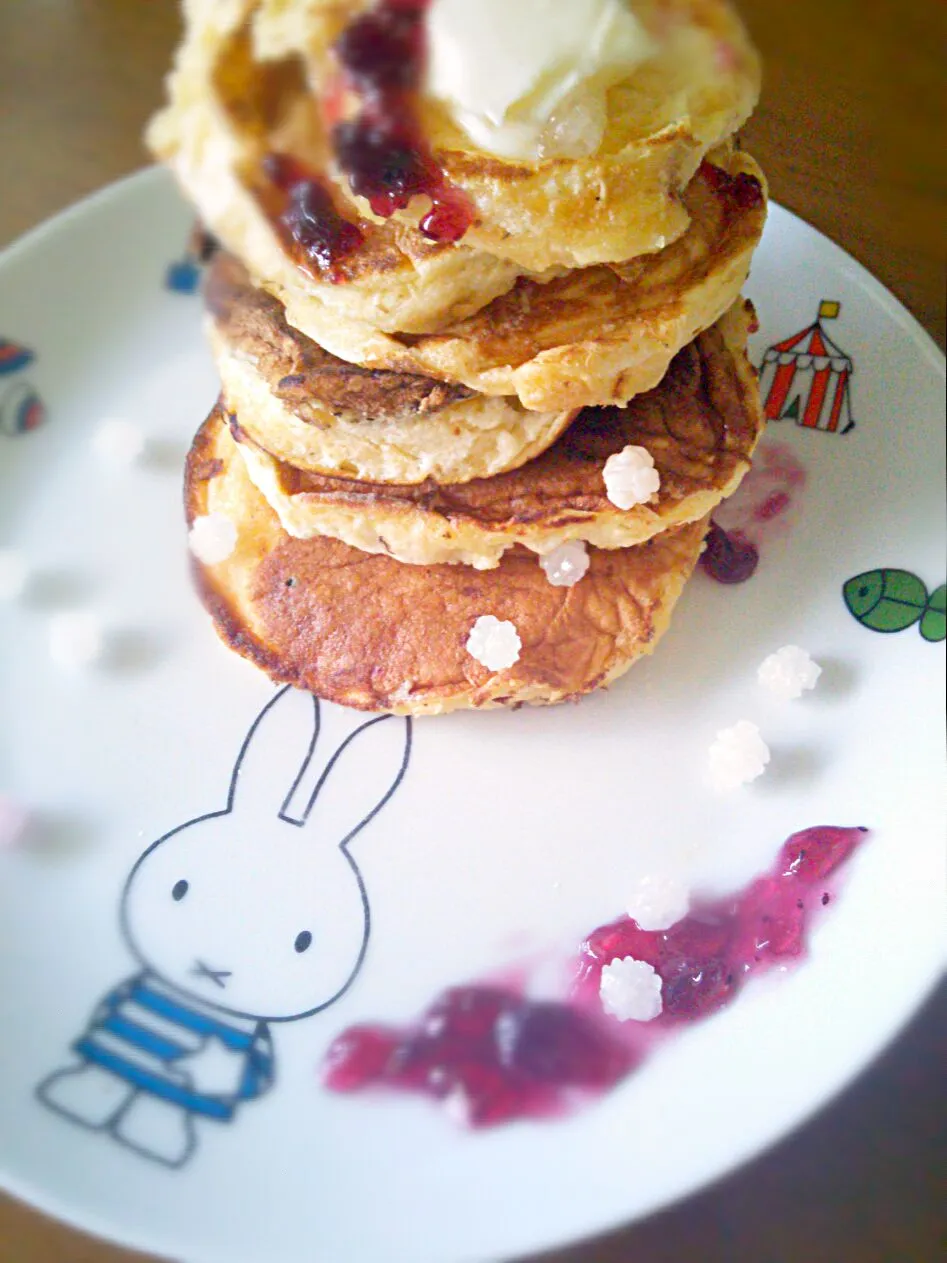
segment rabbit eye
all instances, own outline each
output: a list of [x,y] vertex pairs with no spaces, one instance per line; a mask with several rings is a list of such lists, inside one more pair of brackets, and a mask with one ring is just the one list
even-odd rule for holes
[[312,941],[312,934],[307,930],[299,933],[295,940],[294,946],[297,953],[303,953],[308,949]]
[[187,893],[189,888],[189,884],[187,880],[181,879],[176,882],[172,889],[172,898],[176,901],[180,901]]

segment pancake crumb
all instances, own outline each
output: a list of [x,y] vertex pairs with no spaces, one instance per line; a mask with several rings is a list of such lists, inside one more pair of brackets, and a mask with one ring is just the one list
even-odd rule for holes
[[634,889],[626,907],[627,914],[633,918],[641,929],[651,931],[667,929],[686,916],[690,909],[689,891],[683,882],[673,876],[653,874],[644,876]]
[[590,563],[586,542],[579,540],[565,542],[540,558],[540,564],[550,584],[559,587],[571,587],[580,581],[588,570]]
[[603,467],[603,477],[608,499],[620,509],[627,510],[638,504],[645,504],[658,492],[661,482],[660,475],[656,469],[651,454],[643,447],[627,444],[621,451],[610,456]]
[[194,518],[188,537],[189,548],[194,556],[205,565],[217,565],[228,559],[235,550],[237,539],[237,529],[232,520],[222,513],[214,513]]
[[50,657],[57,666],[69,670],[76,670],[91,666],[102,659],[104,651],[104,634],[100,623],[94,614],[83,611],[70,611],[54,616],[48,624],[48,641]]
[[600,997],[604,1011],[622,1022],[631,1020],[644,1022],[652,1020],[660,1015],[663,1009],[661,990],[662,980],[651,964],[629,956],[612,961],[601,970]]
[[145,436],[141,429],[131,422],[118,418],[108,418],[99,425],[92,438],[92,446],[95,453],[105,464],[118,469],[126,469],[136,464],[142,457],[146,444]]
[[781,700],[797,700],[806,691],[814,688],[822,672],[821,666],[815,663],[807,651],[795,645],[786,645],[767,657],[760,665],[757,673],[760,684]]
[[509,668],[519,659],[522,643],[516,628],[512,622],[500,620],[491,614],[479,617],[473,624],[466,643],[467,652],[490,671],[501,671]]
[[29,569],[21,553],[11,548],[1,548],[0,553],[0,601],[14,601],[24,594],[29,578]]
[[709,749],[708,760],[711,783],[715,789],[726,792],[753,781],[763,773],[770,760],[770,752],[756,725],[749,721],[743,720],[729,728],[719,731]]
[[12,847],[18,843],[25,834],[30,818],[29,812],[23,805],[4,794],[0,792],[0,849]]

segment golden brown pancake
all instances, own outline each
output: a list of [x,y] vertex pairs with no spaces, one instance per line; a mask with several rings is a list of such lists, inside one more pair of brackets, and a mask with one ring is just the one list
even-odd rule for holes
[[[592,552],[588,574],[571,588],[552,587],[532,553],[511,551],[496,570],[482,572],[459,566],[411,567],[385,556],[362,553],[334,539],[293,540],[250,481],[220,412],[216,410],[198,433],[188,459],[185,495],[188,521],[210,513],[223,514],[237,526],[237,545],[230,558],[213,567],[194,563],[199,592],[223,641],[272,677],[357,709],[431,715],[459,708],[547,704],[576,698],[617,678],[637,658],[652,651],[669,623],[671,610],[698,558],[705,529],[703,522],[668,531],[635,548]],[[490,672],[466,651],[467,638],[475,621],[486,613],[514,623],[523,644],[519,660],[507,670]]]
[[[336,168],[325,125],[325,93],[335,76],[330,46],[343,27],[367,7],[363,0],[190,0],[185,4],[186,34],[168,83],[169,104],[150,126],[149,142],[157,157],[168,163],[209,228],[247,264],[254,277],[294,310],[293,322],[343,359],[370,361],[326,339],[335,319],[383,332],[430,333],[468,316],[511,288],[519,276],[548,279],[569,269],[626,260],[662,249],[686,231],[689,213],[682,195],[706,155],[734,134],[749,115],[758,94],[759,62],[727,0],[638,0],[642,17],[665,28],[661,52],[608,94],[608,124],[601,147],[588,158],[515,163],[481,152],[457,130],[440,104],[421,100],[419,122],[435,163],[472,206],[473,223],[456,246],[428,242],[415,226],[428,203],[420,198],[386,225],[378,222]],[[336,192],[335,210],[355,223],[366,239],[330,276],[300,269],[274,227],[273,211],[259,195],[261,170],[274,152],[292,156]]]
[[[241,412],[231,422],[252,479],[276,511],[285,529],[295,537],[332,536],[366,552],[384,552],[405,563],[422,564],[460,562],[483,569],[498,565],[506,552],[520,545],[541,554],[568,540],[583,540],[603,548],[631,547],[670,527],[703,518],[740,484],[763,426],[756,373],[745,356],[747,331],[753,318],[752,305],[741,301],[720,322],[679,353],[659,387],[634,399],[626,408],[586,409],[546,453],[507,474],[442,487],[431,482],[411,487],[361,483],[303,472],[266,454],[247,434]],[[622,511],[608,499],[602,473],[606,460],[629,444],[650,451],[662,483],[653,501]]]
[[546,411],[624,402],[659,383],[673,355],[718,318],[735,301],[746,278],[766,217],[765,181],[757,164],[745,153],[720,150],[702,168],[684,194],[691,222],[686,234],[665,250],[621,264],[586,268],[543,283],[525,279],[471,317],[428,335],[385,334],[365,323],[350,322],[313,303],[298,303],[292,293],[281,291],[288,321],[343,359],[373,367],[426,375],[464,384],[482,394],[517,396],[527,408]]
[[275,457],[307,471],[378,483],[418,484],[430,478],[439,483],[457,483],[499,474],[523,464],[549,447],[574,417],[576,410],[547,413],[528,411],[514,398],[478,396],[468,388],[418,375],[360,368],[338,359],[286,323],[283,309],[273,297],[254,286],[242,265],[232,256],[219,253],[209,265],[204,297],[210,316],[208,332],[229,408],[240,416],[242,427],[249,437]]
[[[609,91],[605,132],[598,150],[586,156],[530,161],[506,159],[482,150],[454,124],[442,104],[422,96],[416,106],[423,143],[449,181],[471,201],[475,218],[463,241],[468,246],[515,262],[523,271],[540,272],[626,259],[661,248],[681,234],[687,222],[679,197],[705,155],[744,125],[759,93],[759,60],[733,7],[725,0],[636,0],[635,11],[657,40],[658,52]],[[258,77],[264,65],[296,57],[305,71],[301,93],[313,102],[318,121],[339,109],[340,67],[331,46],[352,20],[373,6],[365,0],[245,0],[231,6],[248,26]],[[192,0],[190,42],[204,49],[204,58],[220,53],[201,11],[213,8],[213,0]],[[315,121],[293,152],[319,166],[328,166]],[[257,113],[242,120],[247,129],[266,125]],[[409,207],[401,217],[415,224],[424,211]],[[345,176],[337,174],[337,181],[356,205]]]

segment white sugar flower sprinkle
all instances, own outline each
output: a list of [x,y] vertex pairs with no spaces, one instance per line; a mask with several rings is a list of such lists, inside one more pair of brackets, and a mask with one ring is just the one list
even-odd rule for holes
[[821,668],[804,649],[794,645],[786,645],[767,657],[758,668],[758,679],[761,684],[781,700],[794,700],[800,698],[803,692],[814,688],[821,674]]
[[6,795],[0,793],[0,849],[14,846],[23,836],[29,823],[29,812],[22,805]]
[[663,1007],[661,991],[662,980],[650,964],[630,956],[614,960],[603,968],[600,981],[600,999],[605,1012],[623,1022],[631,1020],[644,1022],[652,1020],[661,1014]]
[[50,657],[56,665],[68,670],[75,670],[91,666],[102,658],[104,651],[104,634],[100,623],[94,614],[83,611],[68,611],[51,618],[48,628],[48,640]]
[[21,596],[25,590],[29,579],[29,570],[25,561],[21,554],[15,550],[5,548],[0,550],[0,601],[15,600]]
[[494,615],[485,615],[478,618],[473,625],[466,643],[467,652],[490,671],[499,671],[509,668],[519,659],[522,643],[515,626],[512,622],[498,620]]
[[145,451],[146,439],[141,429],[131,422],[118,418],[108,418],[99,425],[92,439],[93,450],[103,462],[118,469],[127,468],[139,461]]
[[540,558],[540,564],[550,584],[559,587],[571,587],[583,578],[589,567],[590,561],[585,541],[567,541]]
[[609,457],[602,470],[608,499],[620,509],[627,510],[638,504],[647,503],[660,489],[660,475],[656,469],[651,455],[644,447],[628,445],[621,451]]
[[196,517],[189,532],[188,541],[191,552],[201,562],[206,565],[216,565],[228,559],[235,549],[237,540],[237,529],[232,520],[223,514],[214,512],[208,515]]
[[761,737],[759,728],[749,721],[743,720],[729,728],[719,731],[709,750],[708,761],[711,782],[714,788],[721,791],[729,791],[754,780],[762,774],[770,760],[770,750]]
[[689,910],[689,893],[685,884],[674,876],[654,874],[643,877],[632,892],[626,910],[643,930],[651,931],[667,929],[685,917]]

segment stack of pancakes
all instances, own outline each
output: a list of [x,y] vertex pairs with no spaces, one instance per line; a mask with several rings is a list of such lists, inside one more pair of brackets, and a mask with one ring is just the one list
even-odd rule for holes
[[[654,647],[699,556],[711,512],[745,475],[762,426],[756,379],[744,353],[753,310],[739,297],[766,214],[764,177],[733,139],[756,101],[759,67],[741,26],[724,0],[639,0],[634,9],[654,30],[658,52],[608,94],[604,135],[592,153],[513,162],[478,150],[438,104],[401,78],[397,96],[408,120],[356,127],[392,75],[382,55],[412,20],[423,30],[423,5],[395,0],[186,0],[187,32],[169,83],[169,103],[149,135],[221,247],[209,265],[205,291],[209,337],[222,380],[222,397],[194,441],[187,468],[188,520],[219,514],[237,527],[234,552],[216,564],[196,564],[201,594],[223,639],[274,677],[356,708],[414,714],[574,698],[610,681]],[[658,492],[623,509],[609,498],[604,464],[627,447],[647,450],[661,479]],[[514,626],[522,646],[512,666],[491,670],[467,648],[471,629],[486,614]],[[557,555],[585,564],[579,581],[566,584]],[[365,69],[364,48],[374,48],[382,71]]]

